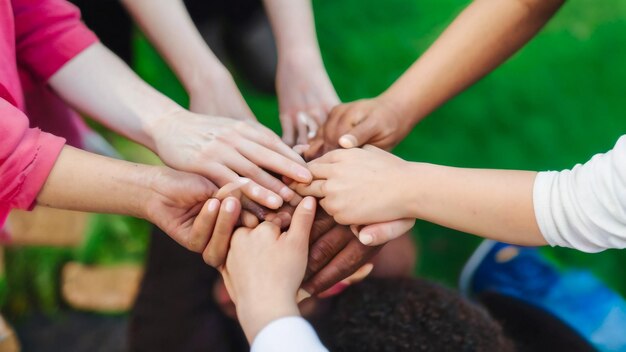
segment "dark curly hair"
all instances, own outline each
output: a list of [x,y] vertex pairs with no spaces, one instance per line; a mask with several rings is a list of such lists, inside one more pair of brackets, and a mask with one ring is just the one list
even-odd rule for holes
[[504,336],[501,326],[482,308],[468,301],[455,292],[442,286],[422,279],[412,278],[371,278],[351,287],[332,300],[326,312],[313,322],[326,346],[333,352],[364,352],[467,351],[490,351],[505,352],[514,350],[513,344]]

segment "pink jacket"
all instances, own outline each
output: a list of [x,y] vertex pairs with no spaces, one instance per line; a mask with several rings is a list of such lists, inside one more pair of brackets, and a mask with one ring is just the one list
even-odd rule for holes
[[0,0],[0,229],[11,208],[29,209],[33,207],[37,195],[49,174],[66,140],[40,130],[38,126],[61,135],[71,136],[75,126],[75,116],[46,85],[46,81],[67,62],[98,39],[83,25],[77,8],[63,0]]

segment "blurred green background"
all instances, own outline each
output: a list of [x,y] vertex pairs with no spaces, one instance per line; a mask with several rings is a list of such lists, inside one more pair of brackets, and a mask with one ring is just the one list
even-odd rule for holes
[[[503,66],[423,121],[397,149],[396,153],[405,159],[468,167],[546,170],[568,168],[610,148],[626,129],[624,86],[626,77],[626,2],[615,0],[574,0],[566,4],[556,17],[535,40]],[[375,96],[385,89],[429,46],[445,27],[469,2],[464,0],[411,1],[405,0],[315,0],[314,4],[319,40],[327,69],[341,99],[346,101]],[[42,248],[12,249],[7,250],[7,277],[0,287],[4,310],[12,317],[24,316],[35,306],[54,313],[59,303],[57,271],[68,260],[105,264],[144,260],[148,225],[140,221],[123,217],[98,215],[93,218],[86,243],[80,248],[71,250]],[[415,234],[421,255],[416,273],[454,286],[463,263],[479,242],[478,238],[425,223],[417,223]],[[544,248],[543,252],[562,266],[589,268],[622,294],[626,293],[626,278],[618,272],[626,265],[626,252],[613,250],[591,255],[564,249]],[[141,76],[157,88],[183,104],[187,101],[186,95],[164,63],[139,34],[136,40],[136,69]],[[276,97],[256,93],[243,81],[239,81],[243,92],[253,110],[262,122],[279,132]],[[149,157],[130,143],[116,136],[107,135],[126,157],[144,159]]]

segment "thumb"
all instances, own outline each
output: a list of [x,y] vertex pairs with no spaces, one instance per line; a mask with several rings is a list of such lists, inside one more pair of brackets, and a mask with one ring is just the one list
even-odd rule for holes
[[409,231],[415,224],[415,219],[402,219],[388,222],[369,225],[360,230],[359,235],[358,234],[359,241],[365,245],[372,246],[377,246],[388,242],[401,236]]
[[287,240],[292,241],[297,241],[299,245],[299,248],[303,248],[307,251],[311,229],[315,218],[316,202],[313,197],[305,197],[299,204],[293,214],[290,226],[288,231],[286,234]]
[[377,133],[376,123],[374,119],[368,117],[363,120],[357,125],[345,134],[339,138],[339,145],[344,148],[352,148],[359,147],[363,145],[371,142],[371,140]]

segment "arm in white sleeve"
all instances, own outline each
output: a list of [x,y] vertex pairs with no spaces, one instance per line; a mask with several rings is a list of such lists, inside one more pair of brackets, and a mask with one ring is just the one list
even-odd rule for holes
[[573,169],[559,172],[542,172],[538,174],[534,186],[534,205],[537,221],[542,234],[550,245],[568,247],[587,252],[597,252],[611,248],[626,249],[626,136],[622,136],[611,151],[596,155],[584,165],[577,165]]
[[293,316],[291,317],[286,317],[275,320],[262,329],[258,334],[254,340],[251,347],[251,352],[291,352],[295,351],[304,352],[329,352],[322,344],[312,326],[302,317]]

